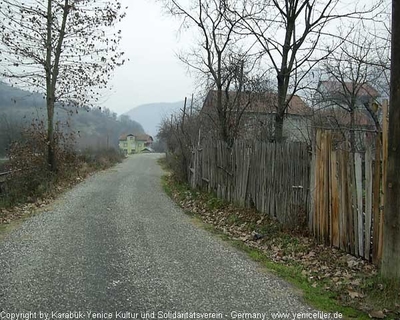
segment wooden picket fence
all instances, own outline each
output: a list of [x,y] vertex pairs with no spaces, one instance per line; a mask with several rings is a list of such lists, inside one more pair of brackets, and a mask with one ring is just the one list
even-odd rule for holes
[[197,188],[215,193],[219,198],[248,207],[254,207],[259,211],[274,217],[287,227],[303,226],[307,227],[319,242],[339,248],[347,252],[378,264],[382,254],[383,232],[383,209],[386,178],[388,119],[388,104],[384,103],[383,112],[382,135],[377,135],[374,143],[370,143],[366,151],[362,153],[352,153],[347,150],[335,149],[332,142],[332,132],[317,130],[315,143],[311,151],[305,143],[274,143],[236,141],[230,149],[224,142],[211,140],[204,142],[192,151],[192,156],[189,172],[189,181],[192,188]]
[[224,142],[210,140],[203,143],[202,147],[196,148],[193,152],[189,175],[191,187],[200,189],[215,193],[219,198],[248,207],[254,207],[259,211],[276,218],[286,226],[291,227],[306,223],[306,216],[309,209],[309,185],[311,153],[306,144],[294,143],[276,144],[272,143],[236,141],[230,149]]
[[387,104],[385,103],[384,108],[382,136],[377,135],[374,143],[370,143],[365,152],[361,153],[353,153],[346,150],[335,150],[332,145],[332,133],[328,131],[316,131],[316,142],[312,162],[311,192],[312,204],[308,219],[310,228],[317,240],[328,245],[337,247],[355,256],[359,256],[378,264],[381,258],[383,241],[383,209],[386,180],[388,120],[387,119]]

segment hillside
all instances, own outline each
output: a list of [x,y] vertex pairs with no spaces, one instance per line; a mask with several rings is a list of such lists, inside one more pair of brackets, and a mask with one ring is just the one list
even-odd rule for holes
[[160,125],[163,119],[169,118],[171,114],[176,112],[183,107],[185,101],[178,101],[180,102],[168,103],[154,103],[141,105],[136,107],[125,113],[128,116],[141,124],[146,132],[154,137],[157,133]]
[[45,103],[44,99],[42,95],[38,93],[34,93],[14,87],[10,86],[5,83],[0,81],[0,110],[4,112],[4,109],[9,109],[17,107],[27,108],[44,107]]
[[[57,107],[55,111],[56,119],[63,127],[65,131],[72,131],[78,133],[77,138],[77,147],[80,149],[88,147],[93,147],[118,146],[118,137],[125,132],[130,132],[136,134],[144,133],[142,126],[137,122],[132,120],[127,116],[122,116],[118,118],[116,113],[112,112],[106,108],[102,110],[96,109],[86,109],[65,108]],[[6,155],[6,150],[11,141],[19,139],[23,128],[29,126],[35,119],[42,120],[46,120],[46,112],[44,98],[39,94],[11,87],[4,83],[0,82],[0,157]]]

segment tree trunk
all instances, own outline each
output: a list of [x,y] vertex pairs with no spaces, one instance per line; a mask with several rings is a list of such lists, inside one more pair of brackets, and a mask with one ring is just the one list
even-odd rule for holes
[[279,142],[278,143],[283,141],[283,125],[286,106],[285,104],[286,102],[286,94],[287,90],[285,87],[284,75],[282,71],[277,77],[278,81],[278,87],[277,108],[275,118],[274,138],[275,142]]
[[350,152],[354,153],[355,151],[356,153],[356,149],[355,130],[355,115],[354,108],[351,108],[350,111]]
[[46,47],[46,61],[45,65],[46,79],[46,96],[47,118],[47,163],[50,170],[54,172],[56,171],[55,145],[54,136],[54,106],[55,106],[53,85],[52,80],[52,24],[53,20],[52,11],[52,0],[47,0],[47,24]]
[[275,116],[275,137],[275,142],[279,142],[278,143],[283,141],[283,128],[284,116],[282,116],[278,111]]
[[54,130],[54,99],[53,101],[51,97],[47,97],[47,118],[48,116],[47,123],[47,139],[48,143],[47,148],[48,153],[47,154],[47,161],[49,168],[52,172],[56,172],[57,171],[57,167],[55,155],[55,151]]
[[399,177],[400,167],[400,128],[399,124],[400,120],[400,57],[398,53],[400,49],[400,41],[396,41],[400,36],[400,3],[397,1],[392,1],[392,28],[391,91],[389,122],[388,153],[387,168],[387,180],[384,211],[383,248],[383,253],[381,269],[382,276],[389,279],[395,279],[400,280],[400,181]]
[[52,66],[53,50],[52,52],[53,35],[52,31],[53,23],[53,17],[52,6],[53,0],[47,0],[47,25],[46,48],[46,61],[45,65],[46,79],[46,92],[47,112],[48,120],[47,118],[48,132],[47,130],[48,156],[47,161],[50,169],[53,173],[57,171],[56,155],[55,154],[56,142],[54,138],[54,114],[56,95],[56,88],[59,71],[59,64],[61,56],[67,21],[70,8],[69,4],[69,0],[64,0],[63,15],[60,31],[58,38],[56,49],[54,53],[54,60]]
[[225,107],[224,108],[223,98],[222,100],[223,91],[222,87],[218,87],[217,90],[217,111],[219,119],[220,130],[221,138],[224,142],[229,143],[229,136],[227,118],[227,111]]

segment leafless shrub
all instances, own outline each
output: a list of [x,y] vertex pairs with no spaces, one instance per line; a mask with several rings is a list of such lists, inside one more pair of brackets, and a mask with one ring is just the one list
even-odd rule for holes
[[23,138],[12,143],[9,150],[9,159],[8,166],[11,172],[7,184],[7,191],[6,195],[8,202],[12,203],[26,200],[31,198],[35,198],[44,194],[60,179],[68,177],[72,171],[76,170],[78,164],[78,160],[74,151],[74,144],[75,140],[73,134],[64,134],[60,125],[56,125],[55,136],[55,156],[59,164],[57,172],[52,172],[49,167],[47,160],[48,143],[46,126],[44,121],[35,121],[27,128],[22,133]]
[[202,139],[201,124],[202,124],[201,117],[198,112],[193,112],[193,105],[191,105],[189,112],[185,101],[183,108],[179,113],[172,115],[170,119],[164,119],[161,125],[157,136],[158,140],[165,144],[167,149],[166,156],[168,166],[172,171],[176,178],[180,181],[186,182],[188,178],[188,173],[191,156],[191,152],[194,147],[199,144],[200,139]]
[[57,186],[64,184],[72,184],[79,181],[89,173],[98,170],[106,169],[118,162],[121,162],[124,156],[119,150],[112,148],[101,148],[103,149],[88,148],[80,152],[76,151],[75,146],[75,137],[74,133],[65,133],[60,122],[56,127],[54,135],[55,139],[55,156],[58,164],[57,171],[52,171],[47,161],[48,144],[46,125],[44,121],[36,121],[23,131],[23,139],[12,144],[9,150],[7,168],[11,172],[0,195],[0,206],[10,206],[18,203],[29,202],[34,202],[38,199],[52,195],[57,192]]
[[107,148],[103,148],[99,149],[91,148],[87,148],[79,153],[79,159],[83,165],[80,168],[81,171],[83,167],[86,171],[91,171],[91,169],[100,170],[105,169],[117,163],[121,162],[126,157],[121,151],[111,147]]

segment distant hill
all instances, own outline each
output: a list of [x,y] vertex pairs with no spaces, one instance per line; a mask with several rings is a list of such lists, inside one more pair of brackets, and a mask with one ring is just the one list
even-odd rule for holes
[[5,108],[24,107],[24,108],[31,107],[45,107],[45,101],[43,95],[38,93],[34,93],[11,86],[5,83],[0,81],[0,111],[4,110]]
[[[57,107],[55,111],[55,120],[60,121],[65,131],[79,133],[77,136],[77,147],[81,149],[88,147],[102,147],[111,146],[118,147],[118,137],[123,133],[129,132],[135,134],[145,133],[142,127],[138,122],[132,120],[127,116],[116,117],[118,116],[107,108],[99,109],[78,109],[67,107],[62,108]],[[46,120],[46,111],[45,102],[42,95],[19,89],[0,82],[0,157],[6,155],[6,150],[12,141],[20,139],[23,128],[29,126],[34,119]]]
[[141,105],[136,107],[125,113],[127,115],[133,120],[139,122],[143,127],[146,132],[154,137],[158,132],[159,127],[161,123],[164,118],[169,118],[171,114],[176,112],[183,108],[184,104],[184,101],[178,101],[180,102],[166,103],[154,103]]

